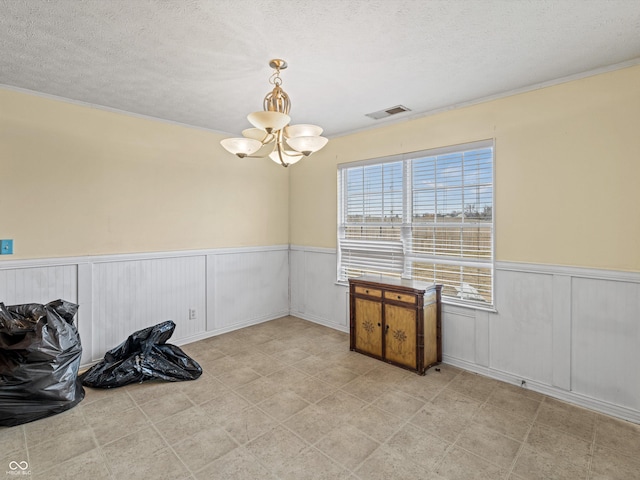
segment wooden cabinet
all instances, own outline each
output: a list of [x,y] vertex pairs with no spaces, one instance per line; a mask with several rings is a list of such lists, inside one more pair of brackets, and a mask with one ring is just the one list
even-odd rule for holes
[[350,349],[411,370],[423,375],[427,368],[441,361],[441,309],[440,304],[441,286],[416,281],[377,276],[364,276],[349,280],[350,298]]

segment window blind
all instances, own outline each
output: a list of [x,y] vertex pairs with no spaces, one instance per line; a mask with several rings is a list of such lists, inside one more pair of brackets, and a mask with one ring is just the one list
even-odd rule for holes
[[340,165],[338,171],[338,279],[343,280],[366,273],[378,273],[419,279],[443,284],[443,295],[459,302],[486,305],[493,305],[493,142],[482,142],[476,144],[410,154],[399,161],[397,157],[353,165]]

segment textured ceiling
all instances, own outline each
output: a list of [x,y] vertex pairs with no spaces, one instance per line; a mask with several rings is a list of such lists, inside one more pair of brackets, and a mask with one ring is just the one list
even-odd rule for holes
[[270,89],[268,60],[283,57],[290,65],[282,74],[283,87],[292,99],[292,123],[315,123],[324,127],[326,136],[334,136],[382,124],[364,115],[402,103],[413,111],[390,118],[397,120],[612,66],[640,63],[640,0],[158,0],[0,0],[0,84],[237,135],[249,125],[245,115],[262,107],[262,99]]

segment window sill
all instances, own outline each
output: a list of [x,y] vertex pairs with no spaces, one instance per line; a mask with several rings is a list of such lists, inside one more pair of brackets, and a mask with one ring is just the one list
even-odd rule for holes
[[[443,305],[445,305],[462,308],[469,309],[484,311],[491,313],[498,313],[497,309],[493,306],[472,305],[461,302],[457,302],[453,300],[443,297],[441,301]],[[334,285],[342,287],[348,288],[349,286],[348,282],[339,281],[335,281]]]

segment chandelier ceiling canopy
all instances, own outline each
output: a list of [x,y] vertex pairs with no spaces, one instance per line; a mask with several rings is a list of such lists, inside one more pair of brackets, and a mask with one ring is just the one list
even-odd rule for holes
[[242,131],[243,138],[228,138],[221,141],[221,145],[229,152],[241,158],[263,158],[267,156],[280,165],[287,167],[316,152],[327,144],[328,139],[321,136],[323,130],[320,126],[305,124],[289,125],[291,119],[289,115],[291,104],[290,98],[281,87],[282,81],[279,73],[287,67],[287,63],[280,59],[274,59],[269,62],[270,67],[275,70],[268,81],[275,87],[265,97],[263,103],[264,110],[249,114],[247,118],[254,128],[249,128]]

